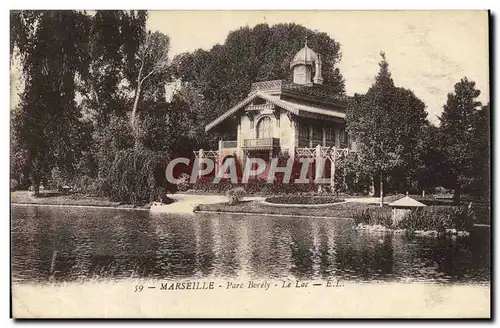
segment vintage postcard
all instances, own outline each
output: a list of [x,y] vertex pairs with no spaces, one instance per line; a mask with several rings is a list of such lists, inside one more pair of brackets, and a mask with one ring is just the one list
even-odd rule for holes
[[10,11],[10,139],[11,313],[14,318],[491,318],[491,225],[489,11],[217,11],[75,10],[53,11]]

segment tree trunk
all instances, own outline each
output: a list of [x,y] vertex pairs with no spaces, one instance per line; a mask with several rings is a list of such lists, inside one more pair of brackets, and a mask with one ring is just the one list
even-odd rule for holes
[[139,101],[141,89],[140,85],[139,85],[136,90],[134,102],[131,115],[131,126],[134,139],[134,145],[136,149],[140,147],[139,143],[138,138],[139,140],[139,135],[136,118],[137,112],[138,101]]
[[458,184],[457,183],[454,189],[454,193],[453,198],[454,205],[460,205],[461,191],[461,186]]
[[131,115],[131,125],[134,132],[134,136],[135,136],[136,126],[136,113],[139,99],[141,90],[140,84],[136,90],[134,102]]
[[368,191],[368,195],[374,197],[376,195],[375,180],[372,176],[369,182]]
[[380,195],[380,175],[381,174],[377,173],[373,175],[372,180],[371,187],[373,190],[372,196],[375,197],[379,197]]
[[383,207],[383,200],[384,196],[383,185],[383,176],[384,175],[380,174],[380,192],[379,190],[380,194],[380,207]]
[[39,195],[40,191],[40,179],[36,178],[34,180],[34,195],[37,196]]

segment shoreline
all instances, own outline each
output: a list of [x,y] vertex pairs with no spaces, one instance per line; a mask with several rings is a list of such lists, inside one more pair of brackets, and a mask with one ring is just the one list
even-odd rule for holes
[[57,207],[61,207],[84,208],[105,209],[128,210],[149,211],[149,208],[137,207],[119,206],[91,205],[87,205],[65,204],[52,204],[30,203],[16,203],[12,202],[9,204],[17,206],[34,206]]
[[338,217],[324,216],[313,216],[309,215],[289,214],[266,213],[262,213],[240,212],[220,211],[198,210],[193,212],[196,214],[197,213],[217,214],[221,214],[244,215],[254,215],[263,216],[286,217],[293,217],[306,218],[329,219],[350,220],[354,220],[351,218]]
[[[194,210],[193,214],[201,213],[210,214],[219,214],[242,215],[256,215],[260,216],[283,217],[309,218],[320,219],[355,220],[353,218],[332,216],[317,216],[294,214],[265,213],[240,212],[226,211],[195,210]],[[106,209],[126,210],[149,211],[151,210],[147,208],[118,207],[116,206],[86,205],[58,204],[21,203],[11,203],[11,205],[20,206],[34,206],[57,207],[85,208]],[[363,225],[363,227],[370,227],[375,229],[364,228],[356,230],[375,230],[379,225]],[[479,228],[490,228],[490,225],[484,224],[474,224],[474,227]],[[400,233],[397,230],[385,228],[384,231]],[[174,214],[177,212],[166,212],[162,214]]]
[[[445,233],[440,233],[434,229],[424,230],[406,231],[406,229],[398,229],[394,227],[382,225],[375,222],[370,224],[364,223],[357,224],[357,219],[353,216],[357,211],[374,210],[379,211],[379,205],[349,202],[343,202],[328,204],[321,204],[322,206],[303,205],[287,206],[290,204],[273,204],[262,201],[255,201],[251,202],[243,202],[231,205],[224,203],[199,205],[194,209],[194,213],[220,214],[258,216],[289,217],[325,219],[336,219],[351,220],[355,225],[355,229],[359,231],[378,232],[387,232],[397,234],[410,232],[418,236],[436,236],[440,235],[455,236],[468,236],[471,231],[459,231],[450,227],[446,229]],[[472,229],[490,229],[490,225],[482,223],[475,223]],[[387,208],[382,211],[387,211]]]
[[[270,217],[286,217],[328,219],[339,219],[355,221],[352,211],[367,210],[379,210],[378,205],[363,202],[345,201],[321,204],[278,204],[267,202],[265,197],[245,197],[241,203],[229,205],[225,196],[205,195],[195,195],[188,193],[177,193],[168,196],[174,201],[169,204],[161,205],[161,211],[153,211],[150,204],[137,206],[110,201],[103,197],[91,196],[80,194],[60,195],[52,197],[34,197],[30,191],[17,191],[10,194],[10,206],[37,206],[102,209],[149,211],[153,214],[189,214],[194,215],[198,213],[240,215],[254,215]],[[384,230],[395,230],[388,227],[383,229],[376,225],[363,225],[357,226],[357,230],[379,231]],[[490,229],[491,225],[480,221],[474,224],[474,228]]]

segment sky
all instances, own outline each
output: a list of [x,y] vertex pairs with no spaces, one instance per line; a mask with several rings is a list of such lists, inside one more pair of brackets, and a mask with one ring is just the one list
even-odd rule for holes
[[287,10],[289,11],[149,11],[148,29],[161,31],[171,37],[171,56],[200,48],[208,50],[216,44],[222,44],[229,32],[243,26],[254,26],[260,23],[276,24],[290,22],[300,24],[308,28],[326,33],[341,44],[342,57],[339,68],[346,81],[346,91],[348,95],[365,92],[373,82],[379,68],[380,52],[385,51],[394,82],[397,86],[411,89],[426,104],[429,120],[437,125],[439,116],[446,101],[448,93],[453,92],[454,84],[465,76],[476,82],[476,86],[481,92],[479,100],[485,103],[489,101],[488,15],[485,11],[307,11]]

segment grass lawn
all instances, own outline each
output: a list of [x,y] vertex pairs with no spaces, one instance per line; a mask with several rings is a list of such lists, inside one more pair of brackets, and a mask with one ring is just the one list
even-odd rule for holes
[[40,192],[40,196],[36,197],[34,196],[32,191],[16,191],[11,193],[11,203],[16,204],[30,204],[53,205],[68,205],[91,206],[114,207],[134,207],[131,205],[124,205],[118,202],[113,202],[104,197],[90,196],[82,194],[62,194],[55,192],[48,191]]
[[[353,213],[367,209],[375,209],[379,208],[378,205],[355,203],[345,203],[327,206],[319,208],[294,208],[269,206],[256,201],[248,201],[232,205],[226,203],[198,205],[196,210],[203,211],[228,212],[240,212],[256,214],[270,214],[293,215],[316,216],[347,218],[352,217]],[[380,210],[386,211],[390,211],[389,207],[384,207]]]
[[307,204],[311,205],[318,204],[322,204],[337,203],[345,201],[334,196],[312,196],[306,195],[308,196],[300,195],[283,195],[281,196],[277,196],[269,197],[265,200],[269,203],[278,204]]

